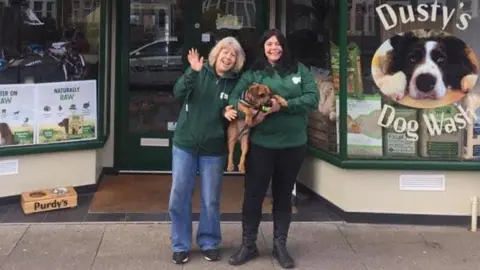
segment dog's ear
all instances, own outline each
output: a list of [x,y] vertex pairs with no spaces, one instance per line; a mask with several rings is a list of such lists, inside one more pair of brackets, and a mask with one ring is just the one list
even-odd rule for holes
[[402,35],[398,34],[390,38],[390,43],[393,48],[395,49],[406,46],[407,44],[407,46],[419,40],[420,39],[411,32],[407,32]]
[[467,46],[467,44],[462,40],[461,39],[454,36],[444,36],[446,37],[441,37],[437,40],[442,43],[449,48],[455,48],[455,50],[461,50],[466,48]]
[[477,73],[479,66],[478,60],[475,54],[471,48],[461,39],[454,36],[447,36],[439,38],[439,42],[445,47],[445,51],[448,59],[455,59],[463,63],[462,68],[466,68],[469,73]]
[[266,85],[264,85],[264,86],[266,93],[272,93],[271,88]]

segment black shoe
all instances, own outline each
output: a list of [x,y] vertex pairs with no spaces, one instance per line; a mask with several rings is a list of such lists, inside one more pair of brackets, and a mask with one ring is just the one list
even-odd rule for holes
[[183,264],[187,262],[188,262],[189,258],[189,253],[187,252],[174,252],[173,255],[173,262],[176,264]]
[[291,218],[291,212],[273,212],[274,224],[274,237],[273,250],[272,255],[278,262],[282,268],[287,269],[294,268],[295,264],[293,260],[289,254],[287,250],[286,245]]
[[242,245],[238,251],[230,257],[229,262],[229,264],[233,266],[237,266],[242,265],[254,259],[259,256],[259,252],[257,247],[256,244],[251,245],[247,245],[243,244]]
[[202,252],[204,256],[204,258],[208,261],[218,261],[220,258],[220,253],[218,249],[211,249],[207,250],[203,250]]
[[278,262],[282,268],[286,269],[290,269],[295,267],[295,264],[293,260],[289,254],[286,248],[285,242],[284,241],[274,240],[274,245],[272,254],[273,256]]

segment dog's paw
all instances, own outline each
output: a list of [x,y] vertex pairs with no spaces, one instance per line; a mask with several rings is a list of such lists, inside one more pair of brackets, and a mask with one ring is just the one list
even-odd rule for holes
[[330,112],[329,117],[330,121],[336,121],[337,117],[337,116],[336,112]]
[[280,106],[284,107],[288,107],[288,101],[284,99],[279,99],[278,102]]
[[405,95],[405,90],[407,85],[407,81],[406,76],[403,72],[398,72],[393,75],[389,75],[385,76],[386,77],[382,79],[382,85],[381,90],[384,95],[389,98],[395,101],[398,101],[402,99]]
[[466,93],[472,90],[474,87],[477,81],[478,77],[476,74],[471,74],[463,77],[461,81],[461,91],[462,93]]
[[239,172],[244,173],[246,172],[245,167],[246,166],[242,163],[238,165]]

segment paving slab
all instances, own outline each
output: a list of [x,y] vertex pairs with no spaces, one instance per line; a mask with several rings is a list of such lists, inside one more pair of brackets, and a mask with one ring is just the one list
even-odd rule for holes
[[[290,228],[287,247],[291,255],[295,260],[297,269],[327,270],[331,269],[340,270],[367,270],[360,260],[349,246],[335,224],[303,223],[292,223]],[[261,227],[268,246],[271,249],[273,245],[273,223],[262,223]],[[275,269],[281,269],[277,262],[274,261]]]
[[40,225],[31,225],[5,261],[2,270],[19,269],[53,270],[60,269],[78,270],[90,269],[98,247],[100,243],[104,229],[104,225],[65,225],[44,224]]
[[[242,240],[241,241],[242,233],[242,227],[240,223],[222,223],[222,229],[221,260],[216,262],[209,262],[204,259],[198,246],[194,245],[193,248],[190,262],[184,265],[184,270],[194,270],[207,269],[211,270],[232,269],[260,269],[265,270],[274,269],[272,259],[270,254],[271,252],[267,245],[260,229],[257,241],[257,245],[259,249],[260,255],[258,258],[241,266],[235,267],[229,265],[228,262],[229,257],[240,247]],[[194,223],[193,230],[193,239],[195,239],[196,231],[199,223]]]
[[94,263],[92,269],[95,270],[105,270],[109,269],[116,270],[129,269],[127,270],[172,269],[181,269],[181,266],[173,264],[170,249],[170,233],[169,224],[120,224],[116,225],[107,225],[104,236]]
[[420,231],[417,230],[412,226],[377,225],[359,224],[342,224],[338,226],[342,234],[352,246],[370,244],[393,243],[411,243],[424,241]]
[[[429,242],[424,238],[424,233],[449,231],[457,235],[462,233],[457,228],[439,227],[403,226],[383,225],[375,225],[344,224],[339,226],[339,228],[354,251],[368,269],[411,270],[449,270],[458,268],[446,264],[446,260],[439,254],[438,246],[435,241]],[[478,268],[468,268],[473,270]]]
[[[36,225],[6,224],[0,225],[0,270],[19,269],[46,269],[50,270],[61,269],[113,269],[117,270],[128,269],[193,269],[281,269],[275,260],[271,258],[273,222],[263,222],[260,227],[258,243],[261,254],[260,258],[239,267],[231,267],[228,263],[228,259],[241,244],[241,224],[223,222],[222,227],[223,242],[221,246],[222,258],[220,262],[209,262],[204,259],[198,247],[194,245],[189,263],[182,266],[173,264],[171,256],[170,241],[170,223],[118,224],[40,224]],[[356,224],[299,223],[292,223],[288,241],[288,248],[297,265],[297,269],[334,270],[377,270],[381,269],[396,270],[478,270],[480,263],[480,232],[476,233],[469,232],[467,228],[420,226],[364,225]],[[194,222],[193,240],[199,223]]]
[[27,225],[0,225],[0,269],[8,256],[12,251],[19,241],[24,234],[28,227]]
[[438,251],[422,242],[418,242],[416,243],[389,243],[369,244],[357,246],[354,249],[355,253],[369,270],[383,269],[394,270],[447,270],[458,269],[450,266],[446,267],[445,263]]
[[465,270],[476,269],[480,269],[480,232],[470,232],[465,228],[437,229],[431,229],[421,228],[418,229],[423,236],[427,244],[431,246],[437,250],[444,261],[445,269]]

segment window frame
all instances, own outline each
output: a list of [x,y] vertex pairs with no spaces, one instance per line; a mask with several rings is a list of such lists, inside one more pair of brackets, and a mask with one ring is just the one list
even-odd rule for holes
[[[348,1],[339,1],[339,15],[338,33],[346,33],[339,35],[338,45],[340,50],[340,80],[339,103],[339,118],[337,122],[339,132],[338,139],[339,137],[338,145],[339,149],[337,153],[323,150],[307,145],[307,150],[308,156],[325,161],[337,167],[344,169],[371,170],[424,170],[461,171],[480,171],[480,162],[475,160],[463,160],[413,159],[391,158],[387,159],[382,157],[367,157],[363,158],[355,157],[349,157],[347,153],[347,101],[348,97],[347,92],[347,74],[346,70],[347,64],[347,48],[348,40],[347,36],[349,20]],[[280,26],[285,33],[285,26],[286,10],[282,9],[281,15],[282,21]],[[286,0],[280,0],[283,7]]]
[[111,16],[113,0],[100,0],[100,20],[99,69],[98,67],[99,76],[97,82],[97,119],[98,133],[96,139],[83,141],[42,144],[25,145],[5,147],[0,147],[0,157],[5,157],[46,153],[86,150],[102,148],[108,139],[110,134],[110,81],[111,77],[110,72],[106,72],[108,66],[111,58],[110,50],[106,46],[112,46],[112,29]]

